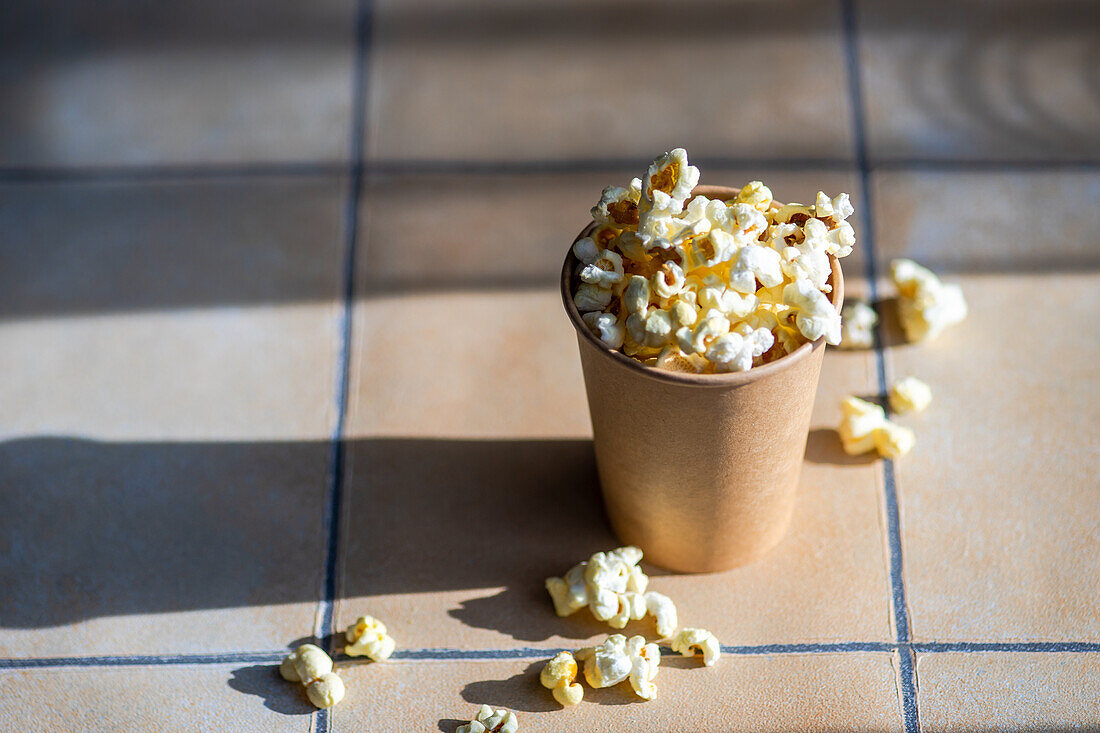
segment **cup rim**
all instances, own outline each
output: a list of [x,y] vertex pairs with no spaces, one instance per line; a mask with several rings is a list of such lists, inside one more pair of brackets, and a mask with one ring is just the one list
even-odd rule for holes
[[[576,259],[571,246],[590,233],[598,225],[591,220],[574,239],[567,252],[561,272],[560,292],[569,320],[580,337],[587,340],[603,358],[609,358],[620,365],[648,378],[670,384],[710,387],[727,387],[743,385],[769,376],[793,367],[810,356],[812,352],[825,347],[824,337],[803,344],[794,351],[770,363],[752,367],[748,371],[705,374],[679,372],[652,367],[617,350],[610,349],[594,335],[584,322],[572,296],[572,288]],[[844,302],[843,276],[839,259],[829,254],[831,269],[829,281],[833,288],[828,300],[839,312]],[[712,185],[698,185],[692,192],[692,198],[699,195],[727,200],[736,196],[740,188]],[[781,205],[773,201],[770,207],[777,208]]]

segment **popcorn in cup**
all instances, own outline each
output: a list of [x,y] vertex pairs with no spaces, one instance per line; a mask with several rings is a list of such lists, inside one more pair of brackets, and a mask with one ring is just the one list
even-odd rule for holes
[[840,342],[843,281],[839,258],[850,253],[855,238],[845,219],[853,212],[845,194],[832,199],[819,192],[815,205],[777,204],[764,184],[753,182],[740,189],[697,185],[699,175],[680,148],[655,159],[645,178],[605,190],[589,224],[573,242],[562,269],[561,292],[565,309],[577,335],[592,423],[599,478],[609,519],[622,543],[640,547],[649,561],[676,571],[715,572],[752,562],[780,542],[790,521],[825,344]]

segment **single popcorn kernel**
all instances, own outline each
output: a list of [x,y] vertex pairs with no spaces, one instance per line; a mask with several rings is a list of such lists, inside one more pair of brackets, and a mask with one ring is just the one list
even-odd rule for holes
[[910,260],[898,259],[891,263],[892,278],[898,290],[898,315],[908,340],[912,342],[933,339],[949,326],[959,323],[967,317],[968,308],[959,285],[942,283],[934,273]]
[[686,628],[678,632],[671,642],[671,649],[685,657],[695,656],[695,649],[702,653],[704,666],[710,667],[714,665],[720,656],[720,646],[715,636],[710,632],[702,629]]
[[897,381],[892,386],[889,393],[889,401],[892,409],[897,413],[902,414],[910,412],[920,412],[927,408],[932,398],[932,392],[928,385],[915,377],[910,376]]
[[395,642],[387,633],[386,625],[371,616],[362,616],[346,629],[345,636],[348,643],[345,648],[345,653],[350,656],[367,656],[375,662],[380,662],[389,658],[395,649]]
[[648,701],[657,697],[657,688],[654,682],[660,662],[660,651],[656,644],[646,642],[643,636],[634,636],[627,639],[623,634],[611,634],[600,646],[583,648],[577,652],[576,658],[584,662],[584,672],[586,680],[594,688],[610,687],[629,679],[632,687],[639,696]]
[[540,681],[543,686],[551,690],[555,700],[564,706],[573,706],[579,704],[583,697],[583,689],[580,684],[575,682],[578,674],[578,666],[572,654],[566,650],[558,654],[546,664],[540,675]]
[[878,321],[878,317],[875,311],[863,302],[855,301],[845,304],[841,312],[842,326],[842,331],[840,347],[844,349],[869,349],[873,347],[874,339],[873,330]]
[[911,450],[915,443],[915,436],[912,431],[886,419],[884,409],[880,406],[851,396],[844,399],[841,404],[842,420],[837,430],[842,442],[843,448],[848,455],[856,455],[876,449],[883,457],[894,459],[902,457]]
[[495,711],[489,706],[483,704],[474,720],[467,724],[458,727],[455,733],[515,733],[518,729],[518,721],[514,713],[501,709]]
[[279,672],[283,678],[292,682],[300,682],[304,685],[308,699],[318,708],[330,708],[344,698],[345,690],[342,680],[334,673],[332,660],[323,650],[312,644],[306,644],[299,647],[282,661]]

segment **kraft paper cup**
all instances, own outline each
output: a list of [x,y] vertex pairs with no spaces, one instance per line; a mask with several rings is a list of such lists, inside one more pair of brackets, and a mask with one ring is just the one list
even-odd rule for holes
[[[577,334],[592,424],[599,477],[608,517],[621,542],[639,546],[650,562],[678,572],[710,572],[740,566],[760,557],[780,541],[789,524],[802,464],[825,345],[823,339],[808,343],[780,359],[745,372],[716,374],[685,374],[651,367],[607,347],[589,331],[573,301],[576,261],[571,248],[562,269],[561,292],[567,314]],[[838,259],[831,257],[831,301],[839,311],[843,302],[843,279]],[[700,185],[693,193],[726,200],[735,197],[739,189]],[[585,237],[596,225],[590,224],[577,238]]]

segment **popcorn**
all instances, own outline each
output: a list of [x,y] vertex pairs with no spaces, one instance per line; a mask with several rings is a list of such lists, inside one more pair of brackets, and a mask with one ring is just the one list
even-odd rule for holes
[[584,662],[584,676],[592,688],[610,687],[629,679],[632,687],[639,696],[648,701],[657,697],[657,688],[654,682],[660,662],[660,652],[656,643],[646,643],[643,636],[633,636],[628,639],[622,634],[611,634],[600,646],[582,648],[575,657]]
[[874,340],[873,329],[878,321],[877,313],[869,306],[859,301],[853,301],[845,304],[841,312],[842,332],[840,347],[846,349],[869,349],[873,347]]
[[631,181],[629,188],[610,186],[603,190],[599,203],[590,210],[594,221],[607,225],[624,229],[636,228],[639,222],[638,204],[641,192],[641,180],[636,178]]
[[813,205],[773,203],[772,192],[760,180],[747,183],[730,201],[691,195],[699,179],[698,169],[689,165],[686,152],[679,147],[653,160],[644,177],[625,187],[607,186],[592,211],[595,229],[574,244],[576,288],[573,297],[586,325],[605,345],[654,367],[686,373],[715,373],[746,370],[789,354],[807,341],[823,337],[833,345],[841,339],[841,320],[830,302],[832,257],[844,257],[852,251],[855,233],[846,220],[854,211],[847,193],[831,197],[820,191]]
[[490,706],[482,704],[476,718],[469,723],[458,727],[455,733],[515,733],[518,729],[518,721],[514,713],[501,709],[494,711]]
[[912,342],[935,338],[947,327],[960,322],[966,318],[968,311],[961,289],[958,285],[942,283],[934,273],[910,260],[898,259],[891,263],[892,277],[899,293],[898,313],[908,340]]
[[624,327],[613,314],[597,311],[582,314],[582,319],[589,328],[604,344],[613,349],[617,349],[622,346],[624,337]]
[[567,651],[563,651],[558,654],[546,664],[540,675],[540,681],[543,686],[551,690],[555,700],[564,706],[573,706],[579,704],[583,698],[583,688],[579,683],[575,683],[578,673],[578,666],[572,654]]
[[694,656],[696,648],[703,656],[703,665],[709,667],[714,665],[720,656],[720,646],[716,637],[710,632],[702,629],[692,628],[686,628],[679,631],[671,642],[672,650],[686,657]]
[[565,617],[586,606],[597,620],[605,621],[614,628],[623,628],[631,620],[640,620],[648,614],[655,617],[658,635],[669,636],[675,631],[677,623],[676,608],[670,599],[662,594],[647,590],[649,579],[638,565],[643,553],[637,547],[627,546],[608,552],[595,552],[587,561],[577,564],[562,577],[547,578],[545,584],[558,616]]
[[299,647],[282,661],[279,671],[282,677],[288,681],[302,683],[305,687],[307,697],[314,706],[320,708],[329,708],[341,701],[346,693],[343,682],[333,670],[332,660],[323,650],[312,644],[306,644]]
[[348,627],[345,633],[347,644],[344,651],[349,656],[367,656],[375,662],[380,662],[389,658],[395,649],[395,641],[388,635],[386,626],[380,621],[371,616],[361,616],[356,622]]
[[824,337],[827,343],[835,345],[841,342],[841,322],[840,315],[822,292],[813,286],[809,280],[800,279],[785,287],[783,292],[784,302],[799,311],[796,318],[797,327],[804,336],[811,341]]
[[844,399],[841,404],[842,419],[838,429],[844,451],[850,455],[856,455],[876,449],[882,456],[893,459],[900,458],[909,452],[915,444],[915,436],[912,431],[887,420],[883,408],[878,405],[851,396]]
[[932,398],[932,392],[928,385],[915,377],[910,376],[897,381],[892,385],[888,396],[891,407],[896,413],[902,414],[910,412],[920,412],[926,409]]

